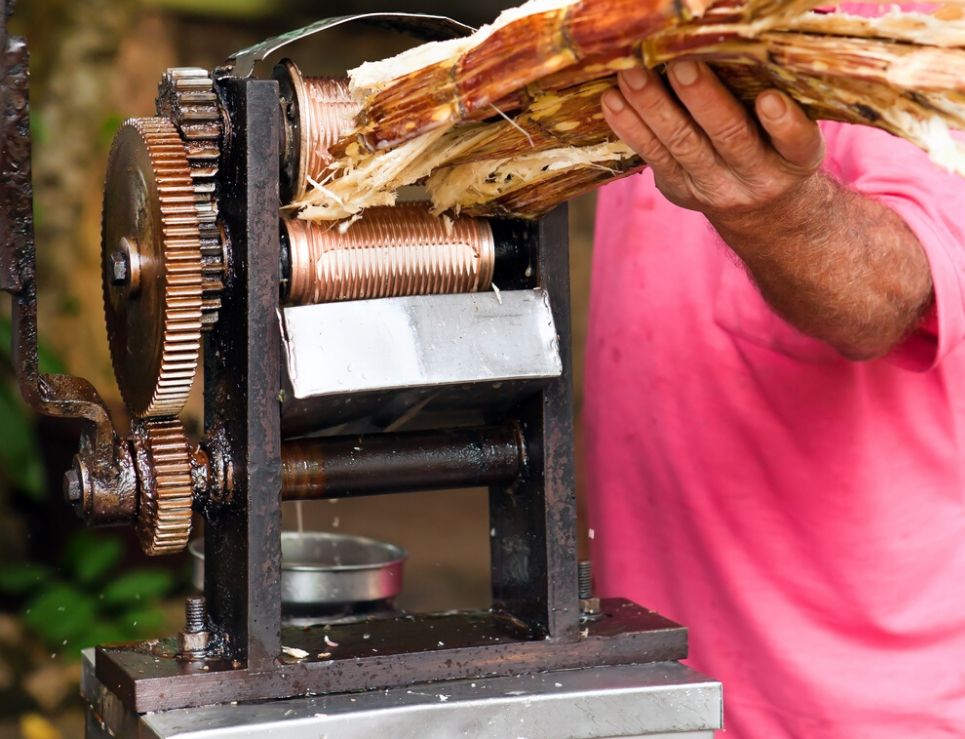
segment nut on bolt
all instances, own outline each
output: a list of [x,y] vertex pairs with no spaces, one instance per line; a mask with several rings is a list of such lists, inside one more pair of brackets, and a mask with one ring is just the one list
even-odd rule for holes
[[185,628],[178,634],[179,657],[187,659],[199,659],[203,657],[210,641],[210,634],[206,628],[207,617],[205,600],[203,596],[192,596],[186,599],[185,610]]
[[587,620],[596,620],[602,617],[600,601],[599,597],[594,596],[592,586],[592,564],[590,560],[578,561],[578,585],[581,615],[582,619]]
[[79,456],[75,455],[71,468],[64,473],[62,483],[65,500],[79,511],[83,509],[85,502],[85,496],[88,492],[89,480],[85,465]]

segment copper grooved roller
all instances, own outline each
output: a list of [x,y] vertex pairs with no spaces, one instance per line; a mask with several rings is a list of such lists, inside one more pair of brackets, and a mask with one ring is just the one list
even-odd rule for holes
[[390,208],[368,209],[362,218],[343,231],[338,225],[289,220],[282,222],[282,241],[287,248],[290,266],[285,302],[292,306],[336,301],[412,295],[474,292],[491,288],[495,263],[495,243],[492,228],[487,221],[468,218],[447,219],[431,215],[424,204],[409,204]]
[[321,178],[325,169],[333,160],[328,149],[355,127],[355,119],[360,106],[351,98],[346,81],[317,77],[304,77],[296,65],[288,59],[275,68],[274,76],[279,82],[282,109],[286,124],[283,128],[285,138],[281,143],[281,164],[280,193],[284,203],[300,200],[305,196],[309,177]]

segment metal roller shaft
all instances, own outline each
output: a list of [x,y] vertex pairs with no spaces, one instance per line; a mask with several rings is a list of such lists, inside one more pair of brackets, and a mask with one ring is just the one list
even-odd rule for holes
[[487,221],[468,218],[445,219],[431,215],[424,204],[409,204],[390,208],[374,208],[367,210],[362,218],[344,230],[330,224],[318,224],[297,220],[283,221],[282,239],[289,258],[288,280],[284,300],[291,306],[337,301],[410,295],[474,292],[491,288],[495,260],[495,246],[492,228]]
[[279,81],[284,120],[284,138],[281,148],[281,196],[284,203],[299,200],[305,196],[309,177],[321,178],[325,169],[332,160],[329,150],[343,135],[354,127],[359,104],[352,99],[346,81],[319,77],[304,77],[293,61],[287,60],[275,67],[274,77]]
[[510,483],[518,477],[524,468],[523,446],[519,431],[513,425],[427,432],[410,432],[310,439],[285,442],[282,447],[282,497],[286,501],[461,488]]

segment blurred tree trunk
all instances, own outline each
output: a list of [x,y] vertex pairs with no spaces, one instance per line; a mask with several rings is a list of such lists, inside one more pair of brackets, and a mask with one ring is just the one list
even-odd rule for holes
[[[51,0],[19,3],[16,18],[32,49],[32,112],[34,135],[34,181],[41,335],[73,372],[91,377],[103,389],[105,356],[92,348],[104,347],[102,321],[90,320],[101,312],[98,226],[90,228],[89,204],[103,181],[103,156],[116,115],[111,93],[120,48],[135,24],[138,4],[132,0]],[[93,307],[96,312],[83,315]]]

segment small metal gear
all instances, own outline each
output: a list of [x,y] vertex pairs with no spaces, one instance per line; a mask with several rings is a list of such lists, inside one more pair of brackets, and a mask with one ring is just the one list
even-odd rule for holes
[[103,291],[109,342],[116,378],[124,401],[133,417],[177,416],[186,401],[198,368],[201,342],[202,260],[199,228],[189,165],[181,141],[172,123],[164,118],[129,119],[120,128],[112,144],[105,187],[102,232]]
[[182,424],[177,418],[135,421],[132,427],[132,434],[138,481],[138,504],[136,529],[143,551],[150,556],[181,552],[187,545],[191,532],[193,492],[190,452]]
[[201,234],[204,285],[202,318],[204,330],[209,330],[217,320],[221,302],[226,264],[226,249],[225,240],[218,223],[217,179],[223,130],[222,114],[211,76],[205,69],[189,67],[169,68],[159,84],[156,104],[158,115],[170,118],[179,132],[190,163]]

